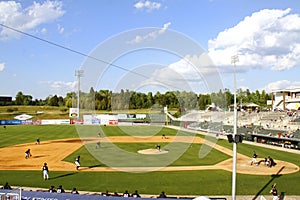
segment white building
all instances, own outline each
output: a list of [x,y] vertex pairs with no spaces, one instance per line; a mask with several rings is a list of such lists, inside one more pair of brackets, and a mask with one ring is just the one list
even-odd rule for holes
[[285,110],[287,109],[292,110],[296,110],[300,109],[300,88],[296,88],[294,89],[290,89],[276,90],[272,92],[272,99],[270,103],[270,106],[271,104],[273,110],[277,109],[281,110]]

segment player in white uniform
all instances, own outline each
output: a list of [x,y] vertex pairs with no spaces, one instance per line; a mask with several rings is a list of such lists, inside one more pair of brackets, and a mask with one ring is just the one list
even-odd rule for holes
[[77,156],[75,160],[76,168],[76,170],[79,170],[80,164],[80,156]]

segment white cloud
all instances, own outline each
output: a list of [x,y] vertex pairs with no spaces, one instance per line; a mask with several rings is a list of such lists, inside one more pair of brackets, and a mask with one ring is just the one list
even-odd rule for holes
[[268,92],[270,92],[276,90],[283,89],[287,89],[300,88],[300,84],[299,80],[298,82],[296,81],[292,82],[288,80],[282,80],[274,82],[268,84],[268,85],[263,88],[261,88]]
[[288,70],[300,64],[300,16],[297,14],[291,14],[291,9],[281,10],[273,10],[265,9],[246,17],[234,27],[225,30],[219,33],[217,37],[208,41],[209,53],[215,64],[221,67],[229,67],[231,63],[231,57],[237,53],[239,54],[239,61],[238,65],[247,69],[254,68],[270,68],[273,70]]
[[[21,31],[25,32],[33,29],[42,24],[51,22],[59,18],[66,12],[62,10],[62,2],[56,1],[52,1],[48,0],[42,3],[34,2],[33,4],[26,8],[22,8],[22,4],[15,1],[0,1],[0,23]],[[14,37],[19,37],[19,34],[7,28],[2,28],[0,31],[0,39],[5,40]]]
[[171,24],[171,22],[167,22],[169,23],[165,23],[161,29],[157,31],[154,31],[142,36],[140,35],[134,36],[136,37],[132,40],[127,42],[127,43],[132,44],[140,43],[140,42],[151,39],[153,40],[157,38],[160,35],[165,33],[168,28]]
[[5,63],[0,63],[0,72],[4,70],[5,66]]
[[76,87],[77,81],[70,82],[60,81],[41,81],[40,84],[44,85],[48,88],[54,93],[58,95],[63,96],[70,92],[74,91]]
[[148,12],[152,12],[154,10],[159,10],[161,7],[161,3],[156,2],[152,2],[148,0],[145,1],[142,0],[138,1],[138,2],[134,4],[134,7],[138,10],[142,10],[140,11],[146,10]]
[[213,64],[209,58],[206,53],[204,53],[200,55],[187,55],[183,58],[177,62],[170,64],[168,67],[173,70],[185,77],[186,78],[184,79],[198,81],[196,80],[200,78],[200,75],[205,75],[216,72],[216,69],[213,65]]
[[218,70],[213,64],[209,57],[205,52],[200,55],[187,55],[179,60],[168,65],[164,67],[158,68],[153,72],[148,80],[143,83],[148,85],[163,84],[171,90],[181,90],[199,92],[209,92],[206,90],[214,91],[218,91],[222,88],[221,83],[221,77],[218,77]]

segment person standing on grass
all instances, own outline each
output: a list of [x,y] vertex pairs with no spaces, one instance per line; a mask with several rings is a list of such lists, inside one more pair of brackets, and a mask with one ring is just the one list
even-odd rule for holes
[[275,182],[272,186],[272,189],[270,190],[270,194],[274,195],[273,196],[273,200],[279,200],[278,194],[276,186],[276,184]]
[[161,149],[161,145],[159,143],[157,146],[156,144],[156,148],[159,152]]
[[76,170],[79,170],[80,164],[80,156],[77,156],[75,160],[76,168]]
[[49,170],[47,164],[48,163],[44,163],[43,167],[42,168],[43,176],[44,180],[48,180],[49,178]]
[[96,144],[96,149],[100,148],[100,142],[99,140]]

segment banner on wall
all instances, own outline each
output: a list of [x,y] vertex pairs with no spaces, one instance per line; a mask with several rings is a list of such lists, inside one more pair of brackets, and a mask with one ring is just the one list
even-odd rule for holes
[[72,119],[71,121],[70,119],[70,124],[83,124],[83,120],[81,119]]
[[84,124],[90,125],[97,124],[101,124],[101,120],[96,118],[96,116],[92,115],[83,115],[83,120]]
[[22,121],[20,120],[0,120],[0,124],[3,125],[21,125],[22,123]]
[[95,118],[99,120],[100,120],[100,124],[105,125],[117,125],[118,123],[118,115],[113,115],[103,114],[99,114],[101,115],[96,115]]
[[57,124],[59,125],[66,124],[70,124],[70,120],[68,119],[60,119],[62,120],[58,119],[50,119],[46,120],[41,120],[41,124],[44,125],[53,125]]

